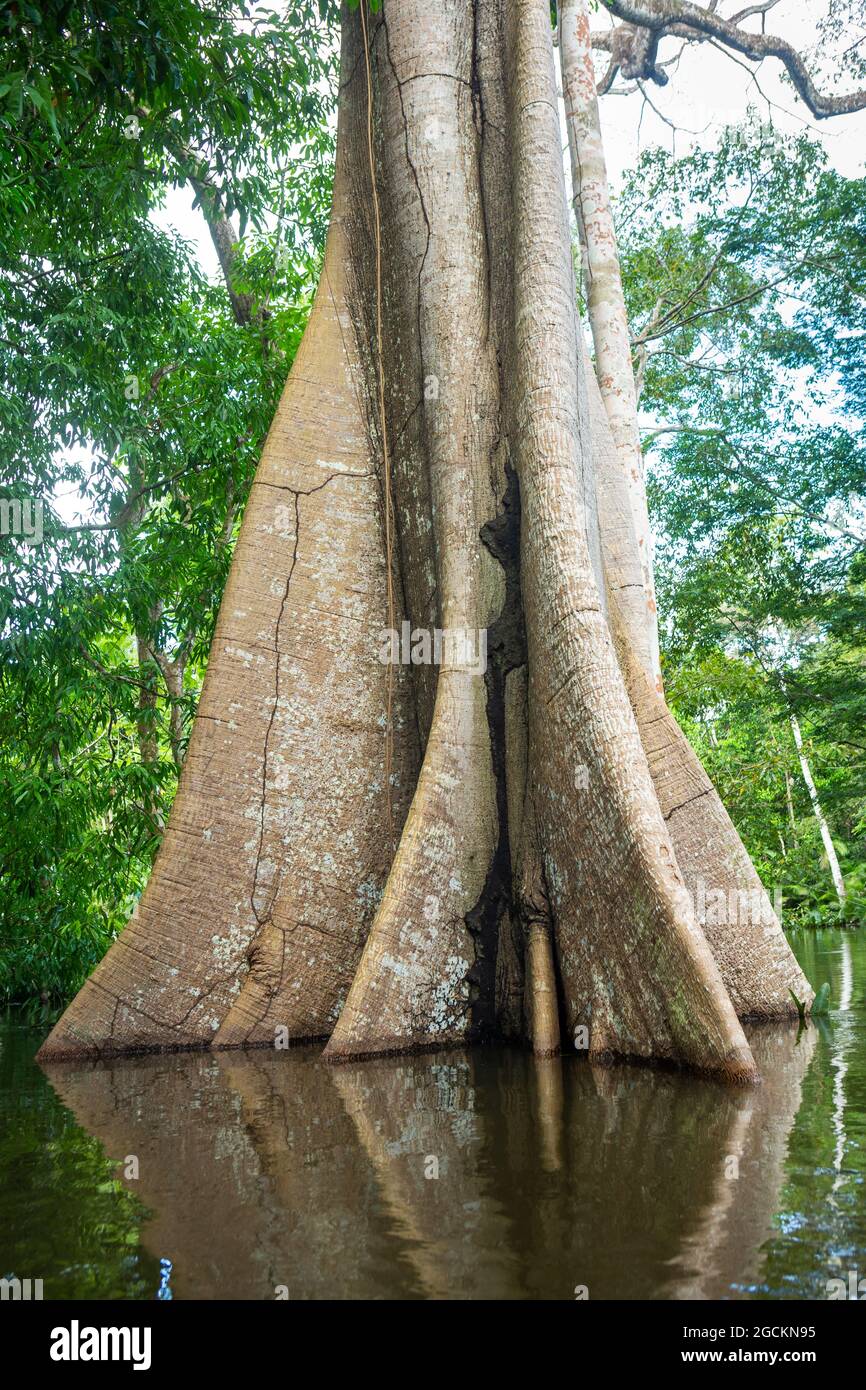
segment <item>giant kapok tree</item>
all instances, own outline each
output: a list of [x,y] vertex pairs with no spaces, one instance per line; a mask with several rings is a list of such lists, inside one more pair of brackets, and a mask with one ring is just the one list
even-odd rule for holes
[[591,47],[607,49],[611,76],[664,81],[658,50],[665,37],[711,39],[755,61],[777,57],[816,117],[864,106],[866,95],[822,97],[796,50],[749,25],[773,4],[749,6],[731,20],[684,0],[608,1],[621,25],[591,34],[586,0],[564,0],[557,15],[565,108],[594,353],[590,361],[577,309],[549,0],[366,0],[343,8],[336,180],[329,237],[316,303],[260,460],[227,584],[187,758],[160,852],[136,913],[51,1033],[40,1056],[55,1059],[169,1048],[223,1048],[325,1038],[330,1060],[509,1036],[548,1054],[573,1041],[593,1058],[660,1059],[739,1081],[757,1075],[740,1019],[785,1017],[812,996],[738,834],[663,697],[632,367],[599,129]]

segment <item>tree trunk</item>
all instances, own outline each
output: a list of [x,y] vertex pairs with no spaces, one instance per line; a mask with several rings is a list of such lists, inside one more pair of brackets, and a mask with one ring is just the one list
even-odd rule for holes
[[748,854],[709,777],[673,717],[651,676],[639,547],[634,529],[627,488],[595,379],[587,365],[589,423],[594,443],[594,462],[610,612],[609,621],[656,792],[680,871],[739,1017],[763,1019],[793,1015],[797,1009],[789,991],[803,988],[811,998],[810,988],[794,958],[772,906]]
[[627,318],[606,167],[590,42],[590,22],[586,0],[559,0],[560,57],[576,219],[580,237],[588,316],[595,350],[598,382],[619,462],[627,482],[628,499],[638,546],[644,605],[641,624],[649,678],[658,690],[662,690],[651,536],[638,421],[637,398]]
[[199,202],[223,276],[235,321],[241,326],[247,325],[259,315],[252,296],[238,291],[234,282],[240,236],[232,218],[225,213],[218,189],[214,186],[204,163],[190,149],[182,148],[181,152],[183,159],[193,168],[188,178]]
[[155,644],[151,644],[148,652],[158,667],[164,683],[169,706],[169,741],[172,758],[176,768],[180,770],[184,762],[183,739],[183,711],[184,675],[187,657],[185,648],[181,647],[174,658],[170,658],[167,653],[158,648]]
[[[461,1042],[498,1032],[531,1037],[539,1052],[553,1051],[564,1034],[592,1057],[671,1061],[738,1081],[756,1074],[733,1000],[736,981],[780,975],[811,998],[780,932],[733,933],[711,949],[678,863],[681,842],[696,864],[731,874],[729,823],[720,807],[700,824],[723,838],[696,844],[690,813],[679,815],[702,770],[662,704],[657,744],[639,670],[620,636],[623,580],[613,563],[597,432],[590,426],[569,240],[547,0],[447,0],[386,2],[377,14],[345,10],[335,202],[321,285],[248,501],[175,806],[140,910],[53,1031],[41,1055],[55,1057],[177,1046],[233,1046],[327,1036],[331,1061]],[[694,793],[715,808],[711,786]]]
[[822,808],[817,789],[806,754],[799,722],[795,714],[791,713],[789,717],[804,781],[808,791],[814,815],[819,828],[835,890],[842,905],[846,899],[846,888],[827,820]]
[[792,843],[795,841],[797,828],[793,805],[791,777],[787,769],[784,772],[786,804],[792,836]]

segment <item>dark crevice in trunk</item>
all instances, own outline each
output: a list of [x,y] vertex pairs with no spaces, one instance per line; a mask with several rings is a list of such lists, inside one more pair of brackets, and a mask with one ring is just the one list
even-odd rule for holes
[[495,784],[499,835],[480,898],[464,919],[477,948],[475,961],[467,976],[470,989],[472,1031],[482,1039],[496,1032],[495,980],[500,926],[504,913],[514,914],[511,847],[508,818],[506,771],[505,698],[507,674],[526,663],[526,643],[520,586],[520,502],[517,476],[506,460],[505,471],[507,482],[500,513],[480,529],[480,540],[505,571],[505,595],[501,611],[487,632],[486,707]]

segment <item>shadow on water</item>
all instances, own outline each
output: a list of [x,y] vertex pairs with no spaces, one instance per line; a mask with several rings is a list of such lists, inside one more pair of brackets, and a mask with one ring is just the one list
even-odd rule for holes
[[[674,1073],[635,1068],[597,1069],[574,1056],[539,1062],[520,1050],[494,1047],[328,1068],[315,1049],[174,1055],[45,1068],[53,1091],[30,1060],[37,1040],[7,1030],[0,1046],[0,1110],[8,1133],[0,1141],[0,1272],[44,1278],[46,1297],[154,1297],[162,1272],[174,1298],[293,1298],[573,1298],[583,1285],[591,1298],[824,1297],[827,1278],[866,1265],[864,1175],[866,938],[825,931],[794,942],[813,984],[832,983],[831,1021],[801,1031],[788,1025],[752,1029],[750,1039],[765,1081],[758,1089],[732,1090]],[[135,1156],[139,1177],[125,1179],[123,1162]]]

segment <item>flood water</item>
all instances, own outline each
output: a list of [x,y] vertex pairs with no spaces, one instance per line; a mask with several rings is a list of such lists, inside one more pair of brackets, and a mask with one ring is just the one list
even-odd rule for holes
[[752,1029],[749,1036],[765,1081],[759,1089],[733,1090],[678,1074],[639,1068],[597,1069],[575,1055],[541,1063],[516,1048],[491,1047],[329,1068],[320,1062],[318,1049],[170,1055],[41,1070],[32,1059],[43,1035],[8,1023],[0,1028],[0,1276],[44,1279],[44,1298],[436,1298],[573,1299],[584,1286],[590,1299],[825,1298],[827,1279],[866,1271],[866,933],[829,931],[795,934],[793,944],[813,986],[831,983],[831,1011],[825,1023]]

